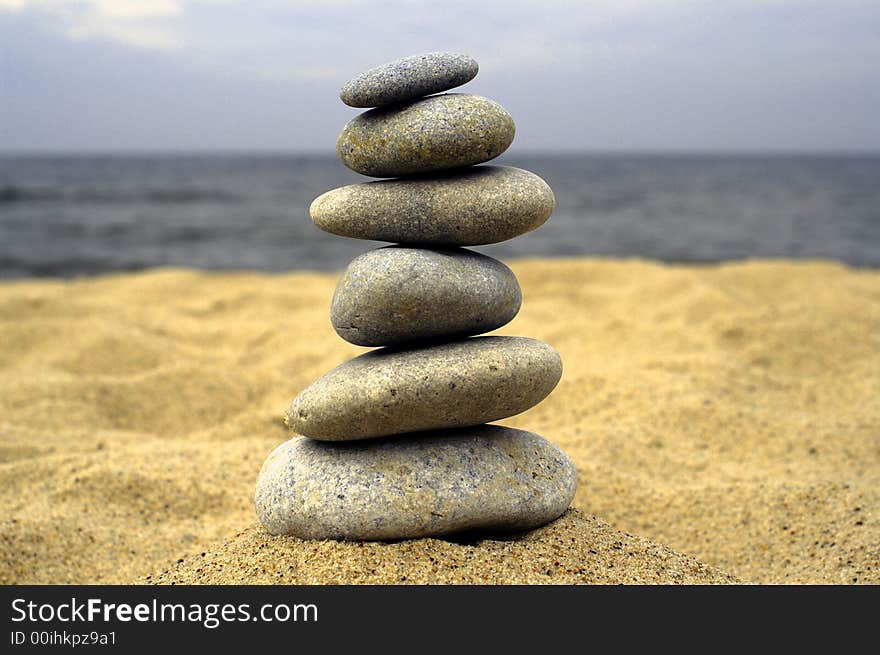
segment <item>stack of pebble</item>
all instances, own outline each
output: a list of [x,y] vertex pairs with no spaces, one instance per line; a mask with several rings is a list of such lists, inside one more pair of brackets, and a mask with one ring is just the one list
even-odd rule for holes
[[563,369],[558,353],[544,342],[522,337],[472,337],[507,324],[521,308],[521,291],[513,272],[499,261],[461,247],[505,241],[541,226],[552,212],[555,197],[547,184],[535,174],[512,167],[474,166],[500,155],[513,141],[515,125],[505,108],[487,98],[466,94],[434,95],[473,80],[479,67],[471,57],[451,53],[432,53],[404,58],[364,73],[343,86],[340,98],[352,107],[376,107],[350,120],[338,138],[337,153],[349,168],[368,176],[396,179],[352,185],[328,191],[313,202],[310,217],[319,228],[337,235],[396,243],[357,257],[344,272],[332,300],[331,321],[339,336],[354,344],[378,348],[342,364],[302,390],[289,407],[285,423],[300,435],[275,448],[262,467],[254,497],[260,521],[271,533],[321,539],[394,539],[446,534],[466,530],[512,531],[534,528],[555,519],[567,509],[576,491],[576,470],[567,456],[552,443],[531,432],[485,424],[523,412],[543,400],[558,383]]

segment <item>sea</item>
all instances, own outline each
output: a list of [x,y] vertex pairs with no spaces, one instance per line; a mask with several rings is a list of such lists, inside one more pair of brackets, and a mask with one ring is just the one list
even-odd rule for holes
[[[345,184],[366,181],[330,155],[174,155],[52,156],[0,156],[0,278],[77,277],[166,266],[219,270],[255,270],[273,272],[297,270],[338,271],[357,255],[381,244],[333,236],[317,230],[308,218],[309,205],[320,193]],[[880,156],[759,156],[725,155],[531,154],[505,155],[493,162],[528,169],[542,176],[556,193],[557,207],[546,225],[517,239],[475,249],[499,258],[594,256],[699,263],[758,258],[825,258],[860,267],[880,267]]]

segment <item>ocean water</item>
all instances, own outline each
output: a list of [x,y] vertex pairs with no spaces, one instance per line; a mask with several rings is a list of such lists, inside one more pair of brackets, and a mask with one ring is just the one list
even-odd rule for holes
[[[337,237],[319,232],[308,219],[308,206],[317,195],[336,186],[367,180],[348,170],[332,156],[128,156],[0,157],[0,278],[48,276],[70,277],[165,266],[273,271],[341,269],[356,255],[381,244]],[[557,208],[545,226],[515,240],[476,249],[503,259],[537,256],[601,256],[649,258],[671,262],[709,262],[756,257],[829,258],[857,266],[880,267],[880,157],[637,156],[623,155],[505,156],[495,161],[532,170],[546,179],[556,194]]]

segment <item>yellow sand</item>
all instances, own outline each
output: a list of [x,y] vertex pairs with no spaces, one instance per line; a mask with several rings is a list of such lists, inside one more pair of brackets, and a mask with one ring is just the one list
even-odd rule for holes
[[328,323],[334,275],[205,274],[175,269],[67,282],[0,283],[0,583],[189,582],[525,582],[757,582],[880,583],[880,272],[855,270],[827,262],[754,262],[702,267],[665,266],[646,262],[585,259],[513,262],[524,291],[523,310],[500,334],[528,335],[547,341],[562,353],[566,371],[557,390],[539,407],[503,423],[541,433],[569,452],[581,474],[574,510],[547,528],[511,539],[427,540],[365,545],[268,537],[256,523],[250,497],[259,466],[272,448],[287,437],[280,417],[290,399],[314,378],[363,350],[340,341]]

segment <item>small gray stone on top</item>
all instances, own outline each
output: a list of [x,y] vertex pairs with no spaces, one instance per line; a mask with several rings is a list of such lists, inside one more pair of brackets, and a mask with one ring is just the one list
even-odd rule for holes
[[392,539],[426,537],[470,530],[513,531],[534,529],[558,517],[569,507],[576,491],[577,471],[570,459],[556,445],[533,433],[499,426],[485,425],[461,429],[420,433],[365,443],[326,443],[298,437],[281,444],[269,455],[260,472],[254,498],[259,520],[270,533],[291,535],[306,539]]
[[474,59],[464,54],[448,52],[432,52],[405,57],[368,70],[346,83],[340,91],[340,97],[346,105],[359,108],[376,107],[389,104],[404,102],[451,89],[467,83],[477,75],[478,65]]

